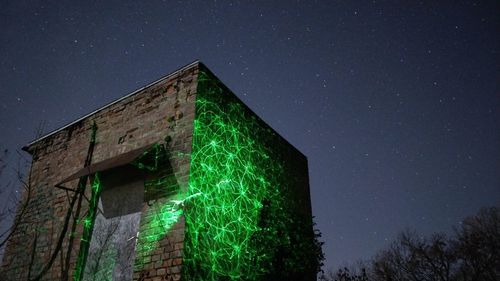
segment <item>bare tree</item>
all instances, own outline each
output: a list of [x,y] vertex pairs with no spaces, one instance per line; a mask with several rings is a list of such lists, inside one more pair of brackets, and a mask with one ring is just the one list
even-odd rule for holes
[[457,228],[454,235],[450,237],[443,234],[434,234],[428,237],[421,236],[412,231],[402,232],[394,242],[386,249],[381,250],[372,260],[371,264],[356,266],[352,269],[342,268],[323,276],[321,280],[326,281],[366,281],[370,280],[377,281],[493,281],[500,280],[500,212],[497,207],[481,209],[477,215],[464,219],[460,228]]
[[[20,227],[22,225],[28,222],[25,217],[26,212],[31,202],[33,190],[32,185],[32,176],[30,168],[27,176],[23,173],[28,169],[30,161],[20,152],[16,150],[17,158],[17,167],[13,169],[15,176],[15,182],[20,184],[20,193],[16,186],[12,187],[12,182],[9,180],[0,182],[0,194],[2,198],[6,198],[3,207],[0,211],[0,227],[4,231],[0,233],[0,252],[2,252],[7,242]],[[9,167],[8,162],[9,150],[5,148],[0,156],[0,180],[4,173]],[[34,135],[35,139],[42,135],[46,123],[45,121],[41,121],[36,128]],[[21,198],[19,194],[23,194]]]
[[348,267],[339,268],[336,272],[330,271],[321,275],[319,280],[322,281],[369,281],[366,270],[363,266],[359,270],[357,269],[349,269]]
[[456,262],[456,259],[453,247],[445,235],[439,234],[433,234],[430,238],[420,237],[414,232],[407,231],[402,233],[394,243],[388,249],[381,252],[376,256],[373,262],[373,272],[377,280],[398,280],[421,281],[432,281],[437,280],[442,281],[455,280],[450,270],[452,264]]
[[[91,250],[88,257],[85,272],[86,280],[111,280],[115,263],[116,262],[117,250],[114,246],[113,237],[119,227],[119,220],[115,220],[110,224],[104,226],[104,222],[101,220],[96,220],[96,225],[94,226],[98,229],[105,229],[93,237],[91,247],[95,249],[94,251]],[[98,225],[103,223],[103,226]]]
[[457,229],[456,254],[460,262],[458,267],[460,280],[483,280],[487,281],[500,280],[500,210],[497,208],[484,208],[476,215],[465,219],[462,223],[461,227]]
[[[16,180],[21,185],[21,193],[24,195],[19,198],[16,191],[12,189],[10,181],[0,185],[0,194],[8,194],[6,197],[6,203],[0,213],[0,224],[6,228],[0,234],[0,249],[2,249],[10,238],[23,224],[32,222],[28,220],[24,216],[28,208],[32,198],[31,172],[25,177],[22,171],[24,170],[28,162],[21,153],[17,152],[19,158],[18,167],[14,169]],[[0,160],[0,176],[7,166],[7,162],[5,159],[9,151],[5,150],[2,156],[3,160]],[[5,225],[10,223],[12,220],[12,223],[7,228]],[[17,215],[15,208],[17,204]]]
[[[29,249],[27,280],[32,281],[40,280],[47,274],[58,257],[60,257],[61,269],[61,279],[68,280],[68,274],[70,265],[69,259],[64,257],[64,251],[68,258],[71,254],[74,236],[69,234],[69,241],[67,250],[63,247],[64,241],[67,237],[68,229],[73,233],[76,226],[82,218],[79,207],[83,198],[88,201],[88,199],[85,195],[85,189],[88,180],[88,176],[81,177],[78,183],[78,187],[73,189],[62,187],[66,192],[68,204],[64,218],[59,226],[57,230],[51,229],[52,233],[43,236],[51,238],[45,240],[43,246],[39,246],[38,238],[42,232],[46,231],[43,225],[48,222],[54,222],[55,218],[51,217],[42,218],[30,215],[36,208],[36,200],[32,200],[36,196],[42,196],[38,189],[35,190],[32,185],[32,169],[28,169],[28,175],[24,176],[19,167],[16,171],[17,181],[21,183],[22,189],[22,195],[17,206],[17,211],[13,208],[8,209],[8,213],[15,217],[11,226],[0,235],[0,249],[8,242],[18,248]],[[95,141],[95,133],[96,129],[95,123],[92,127],[92,134],[86,159],[84,166],[90,165]],[[21,153],[17,152],[21,163],[27,167],[30,161],[24,157]],[[0,172],[5,171],[6,165],[3,159],[0,163]],[[41,135],[43,122],[37,131],[38,136]],[[36,147],[33,153],[33,155],[37,155]],[[0,279],[5,279],[0,272]],[[5,189],[3,184],[0,189]],[[43,252],[38,248],[43,247]],[[51,192],[53,189],[45,189]],[[32,239],[25,239],[28,237],[32,237]],[[78,207],[76,211],[74,207]]]
[[[2,178],[3,173],[7,166],[8,151],[6,148],[0,155],[0,179],[3,179]],[[9,209],[6,203],[4,206],[0,211],[0,226],[3,226],[8,213],[9,213]],[[2,180],[2,184],[0,184],[0,198],[4,198],[5,195],[4,195],[8,188],[10,184],[7,182],[3,182],[3,180]],[[3,232],[0,236],[1,242],[4,235],[4,233]]]

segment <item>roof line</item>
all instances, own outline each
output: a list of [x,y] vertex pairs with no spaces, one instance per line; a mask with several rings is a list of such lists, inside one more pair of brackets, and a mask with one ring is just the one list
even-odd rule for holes
[[53,135],[58,132],[63,130],[100,111],[117,103],[145,89],[150,87],[183,71],[201,62],[199,61],[200,60],[196,60],[191,63],[184,66],[146,85],[138,89],[137,89],[130,93],[99,108],[81,117],[76,120],[69,123],[42,136],[32,141],[23,147],[23,150],[27,151],[28,147],[48,137]]
[[262,118],[241,99],[240,98],[237,94],[226,85],[225,85],[219,77],[204,65],[200,62],[202,69],[207,72],[214,77],[219,86],[223,87],[232,94],[233,97],[235,98],[249,111],[262,123],[269,129],[270,129],[280,138],[291,147],[304,157],[307,162],[307,156],[300,150],[291,143],[278,132],[275,128],[270,125]]

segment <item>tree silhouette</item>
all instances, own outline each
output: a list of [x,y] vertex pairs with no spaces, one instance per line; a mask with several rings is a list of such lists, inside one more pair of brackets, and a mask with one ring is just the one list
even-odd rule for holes
[[366,266],[360,266],[350,271],[346,268],[337,269],[335,273],[323,275],[321,280],[328,281],[491,281],[500,280],[500,210],[496,207],[482,208],[477,215],[465,218],[452,236],[436,233],[427,237],[419,236],[415,231],[403,231],[389,247],[378,252]]

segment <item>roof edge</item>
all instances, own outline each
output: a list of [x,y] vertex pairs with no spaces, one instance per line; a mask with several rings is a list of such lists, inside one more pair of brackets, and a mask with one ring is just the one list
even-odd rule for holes
[[204,64],[201,62],[199,62],[200,68],[207,72],[215,78],[219,84],[227,90],[239,101],[241,105],[245,108],[262,123],[270,129],[281,139],[302,156],[305,158],[306,162],[308,162],[308,158],[306,154],[304,153],[279,133],[275,128],[270,125],[262,118],[252,109],[232,90],[226,85],[223,83],[221,79]]
[[135,90],[116,100],[110,102],[81,117],[57,129],[53,130],[42,136],[38,138],[33,140],[21,148],[24,151],[29,152],[29,147],[40,141],[49,137],[85,119],[98,112],[119,102],[138,93],[139,92],[154,85],[179,73],[198,64],[202,64],[199,59],[194,61],[164,76],[163,76],[156,80],[140,88]]

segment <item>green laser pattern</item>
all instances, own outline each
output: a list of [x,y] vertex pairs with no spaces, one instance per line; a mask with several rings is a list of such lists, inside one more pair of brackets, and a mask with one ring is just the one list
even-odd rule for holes
[[180,193],[177,182],[171,170],[167,169],[169,159],[168,154],[162,145],[156,144],[132,163],[140,169],[159,174],[156,178],[145,181],[145,194],[147,202],[152,198],[157,198],[148,209],[146,214],[142,218],[143,220],[136,248],[136,257],[134,265],[134,271],[140,271],[149,260],[152,252],[160,247],[160,240],[164,238],[183,213],[182,204],[184,195]]
[[169,200],[162,200],[155,203],[148,211],[148,213],[145,217],[146,220],[139,236],[136,248],[136,257],[134,265],[134,271],[139,271],[143,269],[145,263],[150,262],[151,253],[160,247],[160,242],[178,220],[183,213],[179,206]]
[[[290,187],[292,178],[278,146],[288,146],[260,121],[215,78],[200,70],[198,84],[188,189],[184,191],[178,187],[174,174],[165,168],[169,155],[162,146],[156,145],[133,163],[139,168],[161,175],[152,180],[145,180],[145,196],[159,192],[159,196],[143,215],[136,249],[135,272],[139,271],[148,263],[153,252],[161,247],[160,242],[182,215],[186,218],[182,274],[183,280],[195,281],[234,280],[310,280],[295,276],[305,276],[312,268],[304,259],[313,256],[312,229],[311,220],[297,213],[298,206],[292,198]],[[88,244],[95,214],[89,214],[86,219],[82,240]],[[91,208],[97,202],[100,186],[97,175],[92,188]],[[78,260],[75,276],[79,276],[84,265],[86,253],[82,247]]]
[[95,173],[93,178],[91,192],[91,196],[89,201],[89,205],[88,212],[84,219],[82,220],[83,224],[83,232],[80,245],[80,249],[75,268],[74,277],[72,278],[76,281],[82,280],[86,261],[88,254],[89,249],[90,241],[95,220],[97,213],[98,204],[100,195],[102,188],[101,183],[99,177],[99,173]]
[[183,279],[188,280],[259,280],[271,273],[277,249],[285,247],[292,248],[286,226],[291,217],[285,208],[286,188],[282,162],[267,145],[272,142],[276,143],[276,136],[271,130],[264,126],[237,100],[222,86],[203,72],[200,72],[198,85],[188,192],[188,196],[198,195],[186,203],[186,235],[184,249]]

